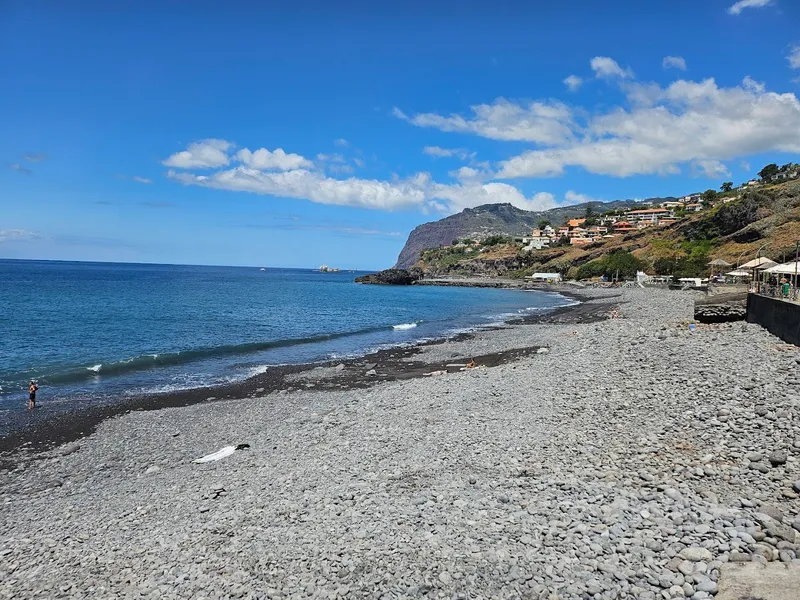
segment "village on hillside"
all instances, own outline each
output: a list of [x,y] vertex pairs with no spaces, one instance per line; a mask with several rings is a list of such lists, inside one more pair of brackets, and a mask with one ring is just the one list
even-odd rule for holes
[[760,178],[749,180],[737,188],[733,187],[731,182],[723,182],[720,193],[712,190],[662,202],[658,207],[649,202],[641,203],[651,207],[622,211],[609,211],[594,217],[590,208],[586,217],[570,219],[562,225],[556,227],[544,221],[528,235],[514,240],[525,244],[527,250],[543,249],[555,244],[586,245],[595,242],[602,238],[611,238],[623,235],[632,231],[652,227],[667,227],[673,225],[690,214],[711,208],[720,203],[727,203],[737,200],[742,190],[756,188],[763,185],[800,178],[800,165],[789,163],[780,168],[774,164],[766,166],[759,174]]

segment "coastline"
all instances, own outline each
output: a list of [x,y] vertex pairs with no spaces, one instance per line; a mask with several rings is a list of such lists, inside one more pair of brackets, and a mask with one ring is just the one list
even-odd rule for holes
[[[321,389],[340,372],[332,365],[290,375],[293,392],[131,413],[103,421],[93,434],[78,442],[21,457],[19,463],[0,470],[0,595],[21,598],[70,596],[221,597],[470,597],[587,599],[684,597],[709,600],[724,586],[726,569],[735,562],[800,564],[796,545],[800,519],[800,407],[799,350],[748,323],[687,326],[692,318],[692,294],[627,288],[613,297],[596,289],[582,305],[584,323],[574,323],[567,310],[534,323],[519,324],[420,348],[414,356],[397,356],[398,364],[433,366],[506,351],[547,347],[548,353],[525,351],[477,368],[428,376],[397,377],[363,387]],[[229,444],[250,446],[217,462],[197,465],[192,461]],[[604,318],[609,305],[619,306],[618,318]]]
[[[427,347],[475,339],[494,332],[499,328],[489,326],[477,331],[423,341],[410,345],[383,349],[354,358],[307,363],[270,366],[263,372],[232,383],[126,397],[116,402],[82,406],[76,409],[54,414],[40,420],[35,414],[21,413],[19,421],[27,421],[26,425],[13,430],[7,435],[0,437],[0,469],[16,463],[20,454],[43,452],[63,444],[74,443],[91,434],[106,420],[120,417],[134,411],[150,411],[217,402],[253,398],[275,392],[291,392],[299,389],[290,381],[303,373],[344,365],[329,384],[320,386],[319,390],[351,389],[366,388],[384,382],[423,376],[428,365],[412,360]],[[525,288],[559,294],[574,303],[537,313],[506,319],[504,326],[540,323],[552,320],[583,322],[595,320],[602,309],[585,303],[592,298],[572,289],[548,288]],[[520,357],[523,353],[500,351],[475,356],[484,364],[493,366]],[[504,280],[492,285],[468,285],[465,287],[488,287],[518,289]],[[369,366],[381,366],[381,374],[366,375]],[[441,370],[446,367],[445,363],[431,366],[429,370]],[[430,285],[458,285],[455,283],[431,283]],[[533,352],[535,347],[522,350]]]

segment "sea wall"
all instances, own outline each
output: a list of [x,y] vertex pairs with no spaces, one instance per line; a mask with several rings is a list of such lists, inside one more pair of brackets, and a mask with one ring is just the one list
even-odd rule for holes
[[789,302],[750,293],[747,300],[747,322],[759,324],[774,335],[789,343],[800,346],[800,305]]

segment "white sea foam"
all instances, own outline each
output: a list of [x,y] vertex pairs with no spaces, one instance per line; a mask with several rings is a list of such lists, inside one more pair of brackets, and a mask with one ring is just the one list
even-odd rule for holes
[[405,324],[401,324],[393,325],[393,329],[396,330],[408,330],[417,327],[417,323],[403,323]]
[[87,367],[87,370],[90,371],[97,373],[100,372],[101,368],[102,368],[102,364],[97,364],[90,367]]

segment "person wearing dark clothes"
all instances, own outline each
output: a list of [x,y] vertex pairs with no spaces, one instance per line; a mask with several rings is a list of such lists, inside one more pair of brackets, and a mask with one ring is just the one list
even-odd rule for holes
[[39,389],[38,386],[34,381],[30,381],[29,386],[29,401],[28,405],[29,409],[35,408],[36,404],[36,391]]

